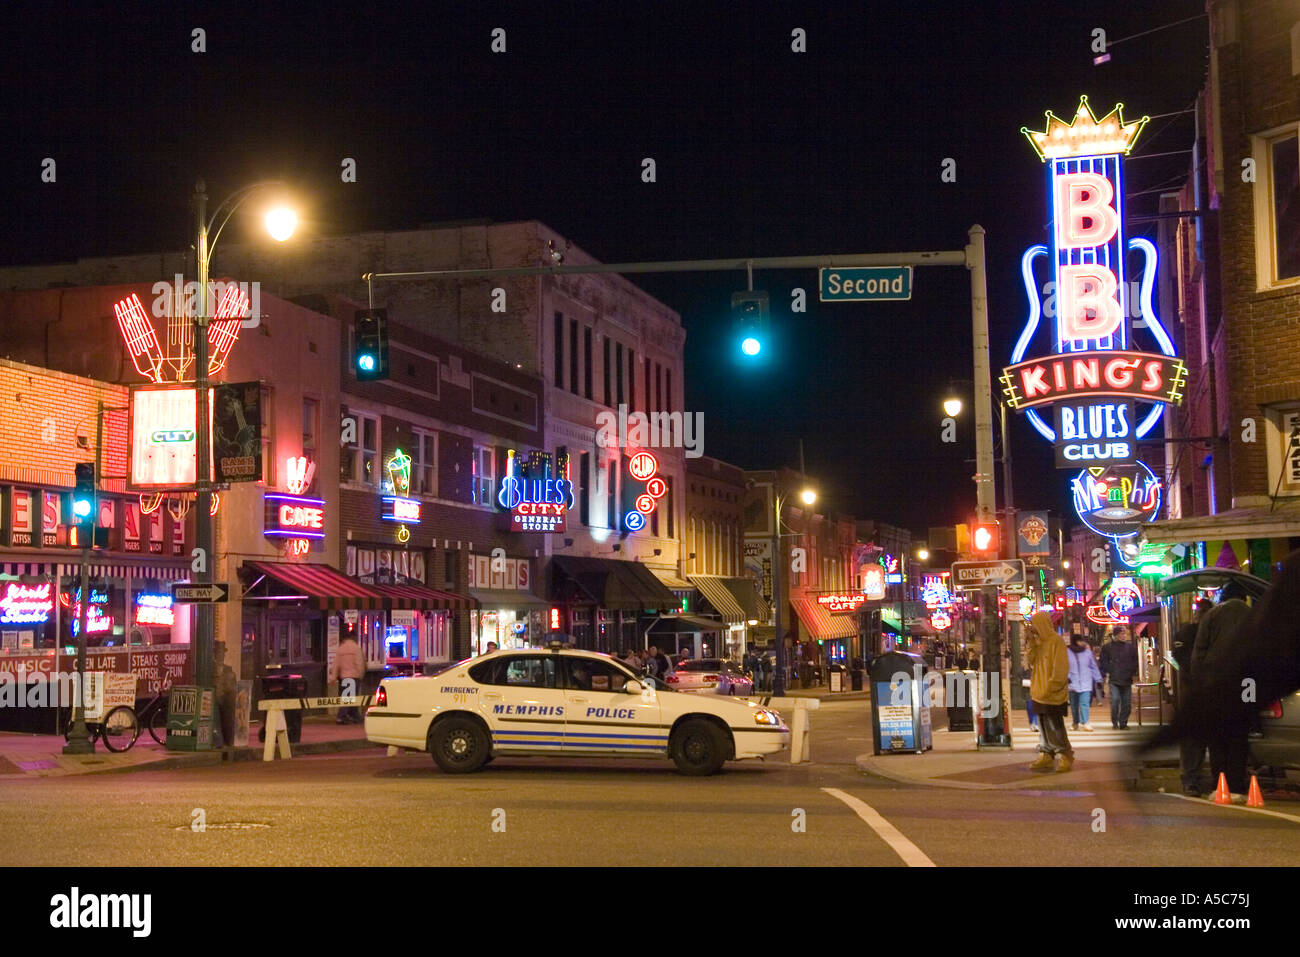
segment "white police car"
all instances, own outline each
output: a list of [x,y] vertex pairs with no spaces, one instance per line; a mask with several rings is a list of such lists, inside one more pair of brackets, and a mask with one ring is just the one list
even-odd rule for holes
[[667,756],[682,774],[695,775],[715,774],[725,761],[773,754],[788,746],[790,732],[777,713],[747,702],[677,693],[638,676],[611,656],[554,646],[548,649],[502,651],[461,662],[435,676],[384,678],[365,717],[366,737],[374,743],[430,752],[441,769],[453,773],[472,772],[496,756]]

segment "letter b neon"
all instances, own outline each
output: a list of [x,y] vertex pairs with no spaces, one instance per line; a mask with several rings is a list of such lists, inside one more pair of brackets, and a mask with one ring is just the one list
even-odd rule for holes
[[1102,265],[1060,265],[1060,278],[1058,324],[1060,338],[1064,341],[1107,338],[1120,330],[1124,314],[1117,299],[1118,284],[1114,274]]
[[1057,248],[1062,249],[1098,246],[1108,243],[1118,231],[1118,216],[1111,202],[1114,197],[1114,190],[1109,180],[1095,173],[1078,172],[1058,175],[1055,180],[1057,221]]

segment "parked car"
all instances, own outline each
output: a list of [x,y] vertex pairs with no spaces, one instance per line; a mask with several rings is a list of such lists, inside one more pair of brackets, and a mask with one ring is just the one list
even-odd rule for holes
[[733,662],[727,659],[707,658],[703,659],[688,659],[680,663],[666,678],[667,683],[678,691],[685,692],[748,696],[753,693],[753,679]]

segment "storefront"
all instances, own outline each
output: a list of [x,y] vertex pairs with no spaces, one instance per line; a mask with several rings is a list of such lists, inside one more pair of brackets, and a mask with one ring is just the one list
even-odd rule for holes
[[754,631],[761,623],[765,624],[770,620],[771,610],[758,592],[754,579],[742,577],[700,576],[690,576],[690,583],[698,589],[701,599],[699,607],[690,610],[705,614],[714,613],[726,623],[728,628],[723,635],[719,656],[741,660],[754,638]]
[[490,641],[499,649],[537,647],[544,644],[549,627],[547,602],[532,593],[532,559],[497,555],[471,554],[469,562],[469,595],[479,604],[471,620],[471,654],[476,656],[485,652]]
[[571,635],[578,648],[613,653],[632,648],[644,649],[647,645],[646,635],[651,624],[660,614],[679,611],[682,603],[641,563],[588,557],[554,556],[551,561],[548,593],[556,621],[547,621]]
[[845,607],[842,612],[833,613],[814,598],[796,598],[792,601],[799,619],[801,641],[816,643],[821,661],[844,665],[848,664],[853,641],[857,638],[856,616],[857,606]]

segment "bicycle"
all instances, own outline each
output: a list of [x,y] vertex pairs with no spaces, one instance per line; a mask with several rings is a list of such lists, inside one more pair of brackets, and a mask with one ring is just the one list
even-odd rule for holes
[[[142,722],[157,744],[165,745],[166,737],[168,685],[138,710],[131,705],[120,705],[111,709],[100,722],[87,721],[87,727],[92,741],[101,740],[109,751],[116,753],[128,751],[133,747],[140,734]],[[65,740],[69,737],[71,726],[71,709],[67,713],[69,719],[65,724]]]

